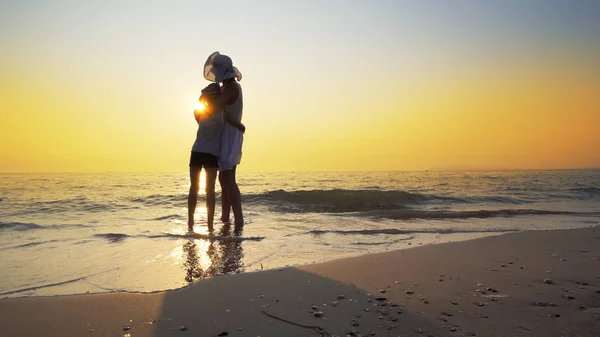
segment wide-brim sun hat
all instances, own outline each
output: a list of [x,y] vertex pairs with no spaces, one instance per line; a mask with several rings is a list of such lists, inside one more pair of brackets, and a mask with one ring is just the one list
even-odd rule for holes
[[242,75],[240,71],[233,65],[231,58],[216,51],[209,56],[205,63],[204,68],[204,78],[209,81],[219,83],[231,78],[236,78],[238,82],[242,79]]

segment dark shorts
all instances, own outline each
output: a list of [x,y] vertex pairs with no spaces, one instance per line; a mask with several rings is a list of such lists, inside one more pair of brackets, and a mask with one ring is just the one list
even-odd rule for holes
[[190,158],[189,166],[200,166],[206,168],[217,168],[218,166],[218,157],[208,153],[194,152],[192,150]]

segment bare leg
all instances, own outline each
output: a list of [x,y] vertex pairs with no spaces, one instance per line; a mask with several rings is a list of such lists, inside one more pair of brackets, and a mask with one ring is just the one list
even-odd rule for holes
[[236,180],[236,166],[234,166],[232,170],[224,171],[220,172],[224,175],[224,180],[232,210],[235,218],[235,226],[242,226],[244,223],[242,211],[241,200],[241,195]]
[[217,167],[211,168],[205,168],[206,176],[206,197],[207,219],[207,224],[210,231],[213,227],[214,218],[215,206],[215,185],[217,173]]
[[200,166],[190,166],[190,187],[188,197],[188,230],[193,232],[194,222],[194,218],[195,210],[197,202],[197,196],[199,188],[199,177],[202,167]]
[[220,220],[225,223],[229,222],[230,217],[231,203],[229,195],[228,186],[226,180],[226,176],[228,171],[220,171],[219,174],[219,180],[221,188],[221,204],[222,208],[221,215],[222,213]]

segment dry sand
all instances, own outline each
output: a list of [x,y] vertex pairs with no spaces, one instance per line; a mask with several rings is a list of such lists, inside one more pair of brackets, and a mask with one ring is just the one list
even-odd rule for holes
[[[114,336],[118,337],[171,336],[346,336],[600,336],[600,227],[586,229],[515,233],[463,242],[425,246],[412,249],[361,256],[319,264],[212,278],[178,290],[148,294],[122,293],[0,300],[0,335],[13,337],[40,336]],[[269,314],[306,327],[302,327],[274,318]],[[317,311],[322,313],[322,317],[314,317]]]

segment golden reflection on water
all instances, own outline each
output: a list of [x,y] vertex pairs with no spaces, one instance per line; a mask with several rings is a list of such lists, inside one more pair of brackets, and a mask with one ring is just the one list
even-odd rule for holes
[[242,261],[243,257],[243,252],[241,236],[242,236],[242,229],[232,229],[230,225],[224,225],[217,234],[209,232],[205,235],[200,234],[201,238],[193,237],[188,238],[181,248],[183,252],[184,258],[182,266],[185,270],[185,281],[190,282],[200,279],[222,274],[227,274],[243,272],[244,268]]

